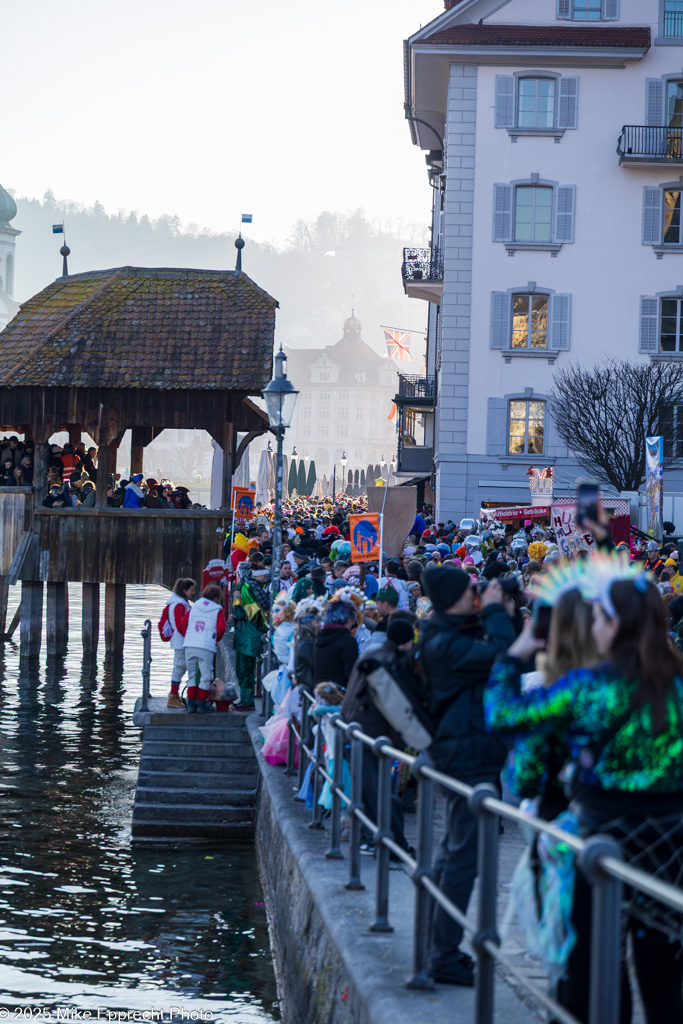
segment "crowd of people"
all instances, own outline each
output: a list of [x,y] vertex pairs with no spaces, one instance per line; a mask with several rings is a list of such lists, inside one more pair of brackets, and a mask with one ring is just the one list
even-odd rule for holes
[[[582,836],[606,831],[619,839],[626,854],[668,883],[683,878],[683,663],[678,652],[683,634],[683,598],[676,545],[636,541],[614,547],[605,522],[586,523],[597,543],[570,563],[563,560],[552,533],[528,523],[520,531],[492,522],[465,536],[452,522],[434,523],[428,514],[418,515],[404,548],[380,566],[351,563],[348,515],[363,503],[289,505],[283,524],[279,594],[271,609],[270,578],[273,545],[268,518],[260,518],[231,538],[227,565],[232,583],[233,639],[242,709],[253,708],[256,663],[272,614],[274,651],[279,665],[276,715],[263,727],[267,760],[283,760],[283,715],[305,713],[304,691],[315,701],[313,715],[332,749],[325,726],[332,710],[373,737],[388,736],[396,747],[406,748],[405,738],[383,712],[368,679],[379,664],[398,679],[429,733],[428,756],[437,769],[472,785],[485,781],[517,801],[532,800],[534,812]],[[683,1021],[681,919],[665,920],[644,903],[629,911],[636,973],[648,1021]],[[590,953],[591,890],[581,873],[572,871],[564,924],[569,935],[559,972],[552,976],[554,995],[578,1020],[587,1018]],[[447,796],[445,833],[434,866],[435,879],[452,903],[465,913],[477,873],[477,821],[463,797]],[[472,986],[475,964],[462,948],[463,930],[438,906],[431,925],[431,974],[437,982]],[[403,815],[415,802],[414,784],[397,765],[398,783],[392,798],[392,830],[396,843],[408,850]],[[376,821],[377,759],[367,750],[363,757],[363,799],[368,816]],[[549,858],[535,846],[531,862],[541,924],[559,908],[540,907]],[[624,967],[621,1020],[631,1020],[630,989]],[[539,630],[540,608],[550,609],[547,640]],[[365,833],[362,852],[373,854],[373,834]]]

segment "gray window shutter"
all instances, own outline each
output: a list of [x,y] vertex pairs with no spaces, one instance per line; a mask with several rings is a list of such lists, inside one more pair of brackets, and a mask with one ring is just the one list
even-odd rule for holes
[[646,126],[662,126],[664,119],[664,80],[651,78],[646,81]]
[[571,0],[557,0],[557,19],[571,19]]
[[549,296],[549,311],[550,331],[548,348],[555,351],[569,351],[570,331],[570,318],[571,296],[567,293],[556,293]]
[[574,76],[562,76],[559,80],[559,98],[557,127],[564,129],[575,129],[577,125],[578,91],[578,77]]
[[642,236],[642,243],[648,245],[657,245],[662,243],[663,211],[663,201],[664,189],[657,187],[644,187],[644,194]]
[[659,349],[659,335],[660,331],[659,316],[659,300],[655,297],[641,296],[640,335],[640,341],[639,352],[644,353],[656,353]]
[[619,0],[603,0],[603,11],[605,20],[619,20]]
[[495,349],[510,349],[511,339],[511,295],[507,292],[492,292],[490,348]]
[[574,243],[574,231],[576,186],[560,186],[556,189],[555,202],[555,212],[554,241],[560,243]]
[[489,398],[487,414],[487,456],[504,456],[507,452],[507,400],[498,398]]
[[515,123],[515,81],[513,76],[507,75],[497,75],[495,91],[495,128],[513,128]]
[[513,187],[508,184],[494,184],[493,242],[509,242],[512,238],[512,201]]
[[569,454],[568,448],[560,436],[558,431],[556,422],[550,411],[550,402],[546,403],[545,418],[545,425],[546,441],[545,450],[549,457],[558,458],[566,458]]

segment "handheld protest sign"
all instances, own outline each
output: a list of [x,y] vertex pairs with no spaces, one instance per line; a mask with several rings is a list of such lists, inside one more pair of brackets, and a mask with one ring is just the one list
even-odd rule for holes
[[362,514],[349,516],[349,523],[351,542],[351,560],[354,563],[379,560],[379,515],[371,513]]

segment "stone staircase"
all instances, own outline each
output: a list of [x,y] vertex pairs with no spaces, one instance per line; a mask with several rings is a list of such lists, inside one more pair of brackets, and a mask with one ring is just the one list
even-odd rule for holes
[[195,843],[210,841],[240,841],[253,837],[259,776],[254,750],[247,731],[245,714],[233,712],[188,715],[185,711],[156,711],[153,706],[159,700],[153,698],[151,711],[143,715],[136,711],[136,720],[144,727],[141,757],[132,820],[132,835],[134,844]]

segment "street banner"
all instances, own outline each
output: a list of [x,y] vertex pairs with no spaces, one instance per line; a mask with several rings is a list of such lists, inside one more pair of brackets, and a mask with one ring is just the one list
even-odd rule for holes
[[551,515],[551,506],[527,506],[525,507],[499,508],[489,508],[480,510],[481,517],[489,517],[499,521],[522,519],[547,518]]
[[379,541],[380,537],[379,514],[373,513],[349,515],[349,523],[351,542],[351,563],[370,561],[379,561]]
[[245,520],[253,518],[254,512],[255,492],[247,487],[232,487],[232,508],[234,509],[236,517]]
[[594,539],[590,533],[582,530],[577,524],[575,519],[576,505],[553,505],[551,519],[552,527],[560,553],[568,560],[573,559],[579,552],[589,550],[594,544]]
[[663,535],[662,521],[663,517],[663,436],[646,437],[646,492],[647,524],[649,536],[661,540]]
[[389,486],[368,486],[368,512],[383,513],[383,553],[390,558],[397,558],[401,553],[415,520],[417,504],[417,488],[413,485]]

